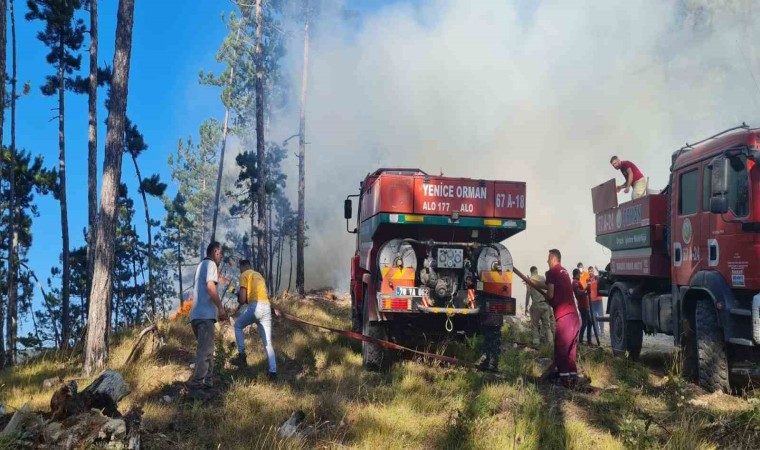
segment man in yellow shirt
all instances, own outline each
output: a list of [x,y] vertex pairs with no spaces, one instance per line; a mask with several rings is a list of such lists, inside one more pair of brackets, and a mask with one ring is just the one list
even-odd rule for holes
[[271,306],[268,298],[265,280],[261,274],[253,270],[248,260],[240,260],[240,266],[241,274],[239,282],[238,295],[238,302],[243,312],[235,322],[234,327],[236,341],[238,348],[238,356],[230,361],[234,366],[247,367],[247,359],[243,329],[249,325],[256,323],[267,355],[269,369],[268,376],[271,380],[276,378],[276,360],[272,342],[271,326],[272,320]]

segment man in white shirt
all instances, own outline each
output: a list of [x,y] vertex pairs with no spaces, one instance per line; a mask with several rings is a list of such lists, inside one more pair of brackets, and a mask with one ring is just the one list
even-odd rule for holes
[[218,266],[222,259],[222,248],[219,242],[214,241],[207,247],[206,256],[201,262],[196,270],[194,281],[193,303],[190,315],[190,320],[192,328],[197,340],[197,346],[194,371],[187,384],[189,397],[200,400],[209,400],[208,390],[214,385],[212,379],[213,373],[215,328],[215,320],[226,321],[227,316],[217,290],[217,284],[220,280],[218,273]]

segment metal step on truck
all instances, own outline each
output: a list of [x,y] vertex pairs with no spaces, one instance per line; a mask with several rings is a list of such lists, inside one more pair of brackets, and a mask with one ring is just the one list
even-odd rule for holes
[[[501,242],[525,229],[526,183],[431,176],[418,169],[380,169],[364,177],[357,194],[348,196],[344,206],[348,232],[356,234],[355,253],[351,260],[352,329],[365,335],[406,344],[423,337],[433,341],[450,334],[473,335],[486,325],[501,325],[504,314],[515,315],[516,302],[512,295],[512,256]],[[362,350],[364,366],[372,371],[386,367],[391,359],[384,348],[364,341]],[[348,226],[353,214],[352,198],[359,198],[355,229]]]
[[596,216],[596,242],[611,250],[611,259],[606,273],[599,280],[599,292],[608,296],[607,311],[609,315],[612,348],[615,353],[637,358],[641,352],[643,333],[662,333],[673,336],[675,345],[681,348],[682,374],[710,391],[732,391],[760,374],[760,169],[760,131],[743,125],[674,151],[671,160],[669,184],[662,192],[619,204],[614,179],[592,188],[593,209]]

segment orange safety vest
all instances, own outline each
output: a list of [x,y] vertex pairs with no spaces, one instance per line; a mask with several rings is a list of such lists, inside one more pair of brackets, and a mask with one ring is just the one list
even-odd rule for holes
[[602,299],[598,294],[598,282],[596,278],[594,278],[591,282],[591,301],[601,301]]

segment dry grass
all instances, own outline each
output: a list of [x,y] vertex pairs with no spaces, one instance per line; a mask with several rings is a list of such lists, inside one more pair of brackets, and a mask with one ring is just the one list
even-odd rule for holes
[[[463,448],[480,449],[503,448],[551,449],[570,448],[743,448],[760,438],[760,407],[749,397],[707,396],[671,370],[664,376],[656,375],[646,366],[614,358],[604,349],[584,349],[578,361],[599,392],[587,395],[533,382],[543,369],[537,361],[550,355],[549,347],[536,352],[511,345],[530,342],[530,334],[515,322],[505,328],[500,377],[411,360],[400,360],[386,373],[367,373],[361,367],[360,345],[335,335],[284,321],[276,322],[274,343],[278,354],[280,382],[265,382],[266,360],[257,335],[248,338],[249,370],[220,367],[219,396],[207,406],[180,401],[165,403],[160,399],[172,383],[187,380],[196,344],[188,324],[180,320],[161,324],[165,345],[154,355],[140,359],[133,367],[122,368],[137,332],[124,333],[112,346],[111,367],[122,371],[134,390],[121,404],[123,410],[134,404],[144,405],[145,448],[286,448]],[[46,411],[51,393],[41,390],[42,380],[55,376],[77,377],[82,361],[47,354],[23,366],[0,373],[0,401],[12,408],[29,401],[35,410]],[[331,300],[329,292],[302,300],[290,298],[280,300],[278,306],[296,316],[333,327],[349,328],[349,305],[345,299]],[[296,409],[306,413],[305,423],[317,431],[303,439],[283,439],[276,434],[279,426]],[[475,360],[477,341],[447,344],[447,353]],[[220,362],[232,354],[230,327],[223,330],[217,350]],[[431,344],[430,351],[442,350]]]

